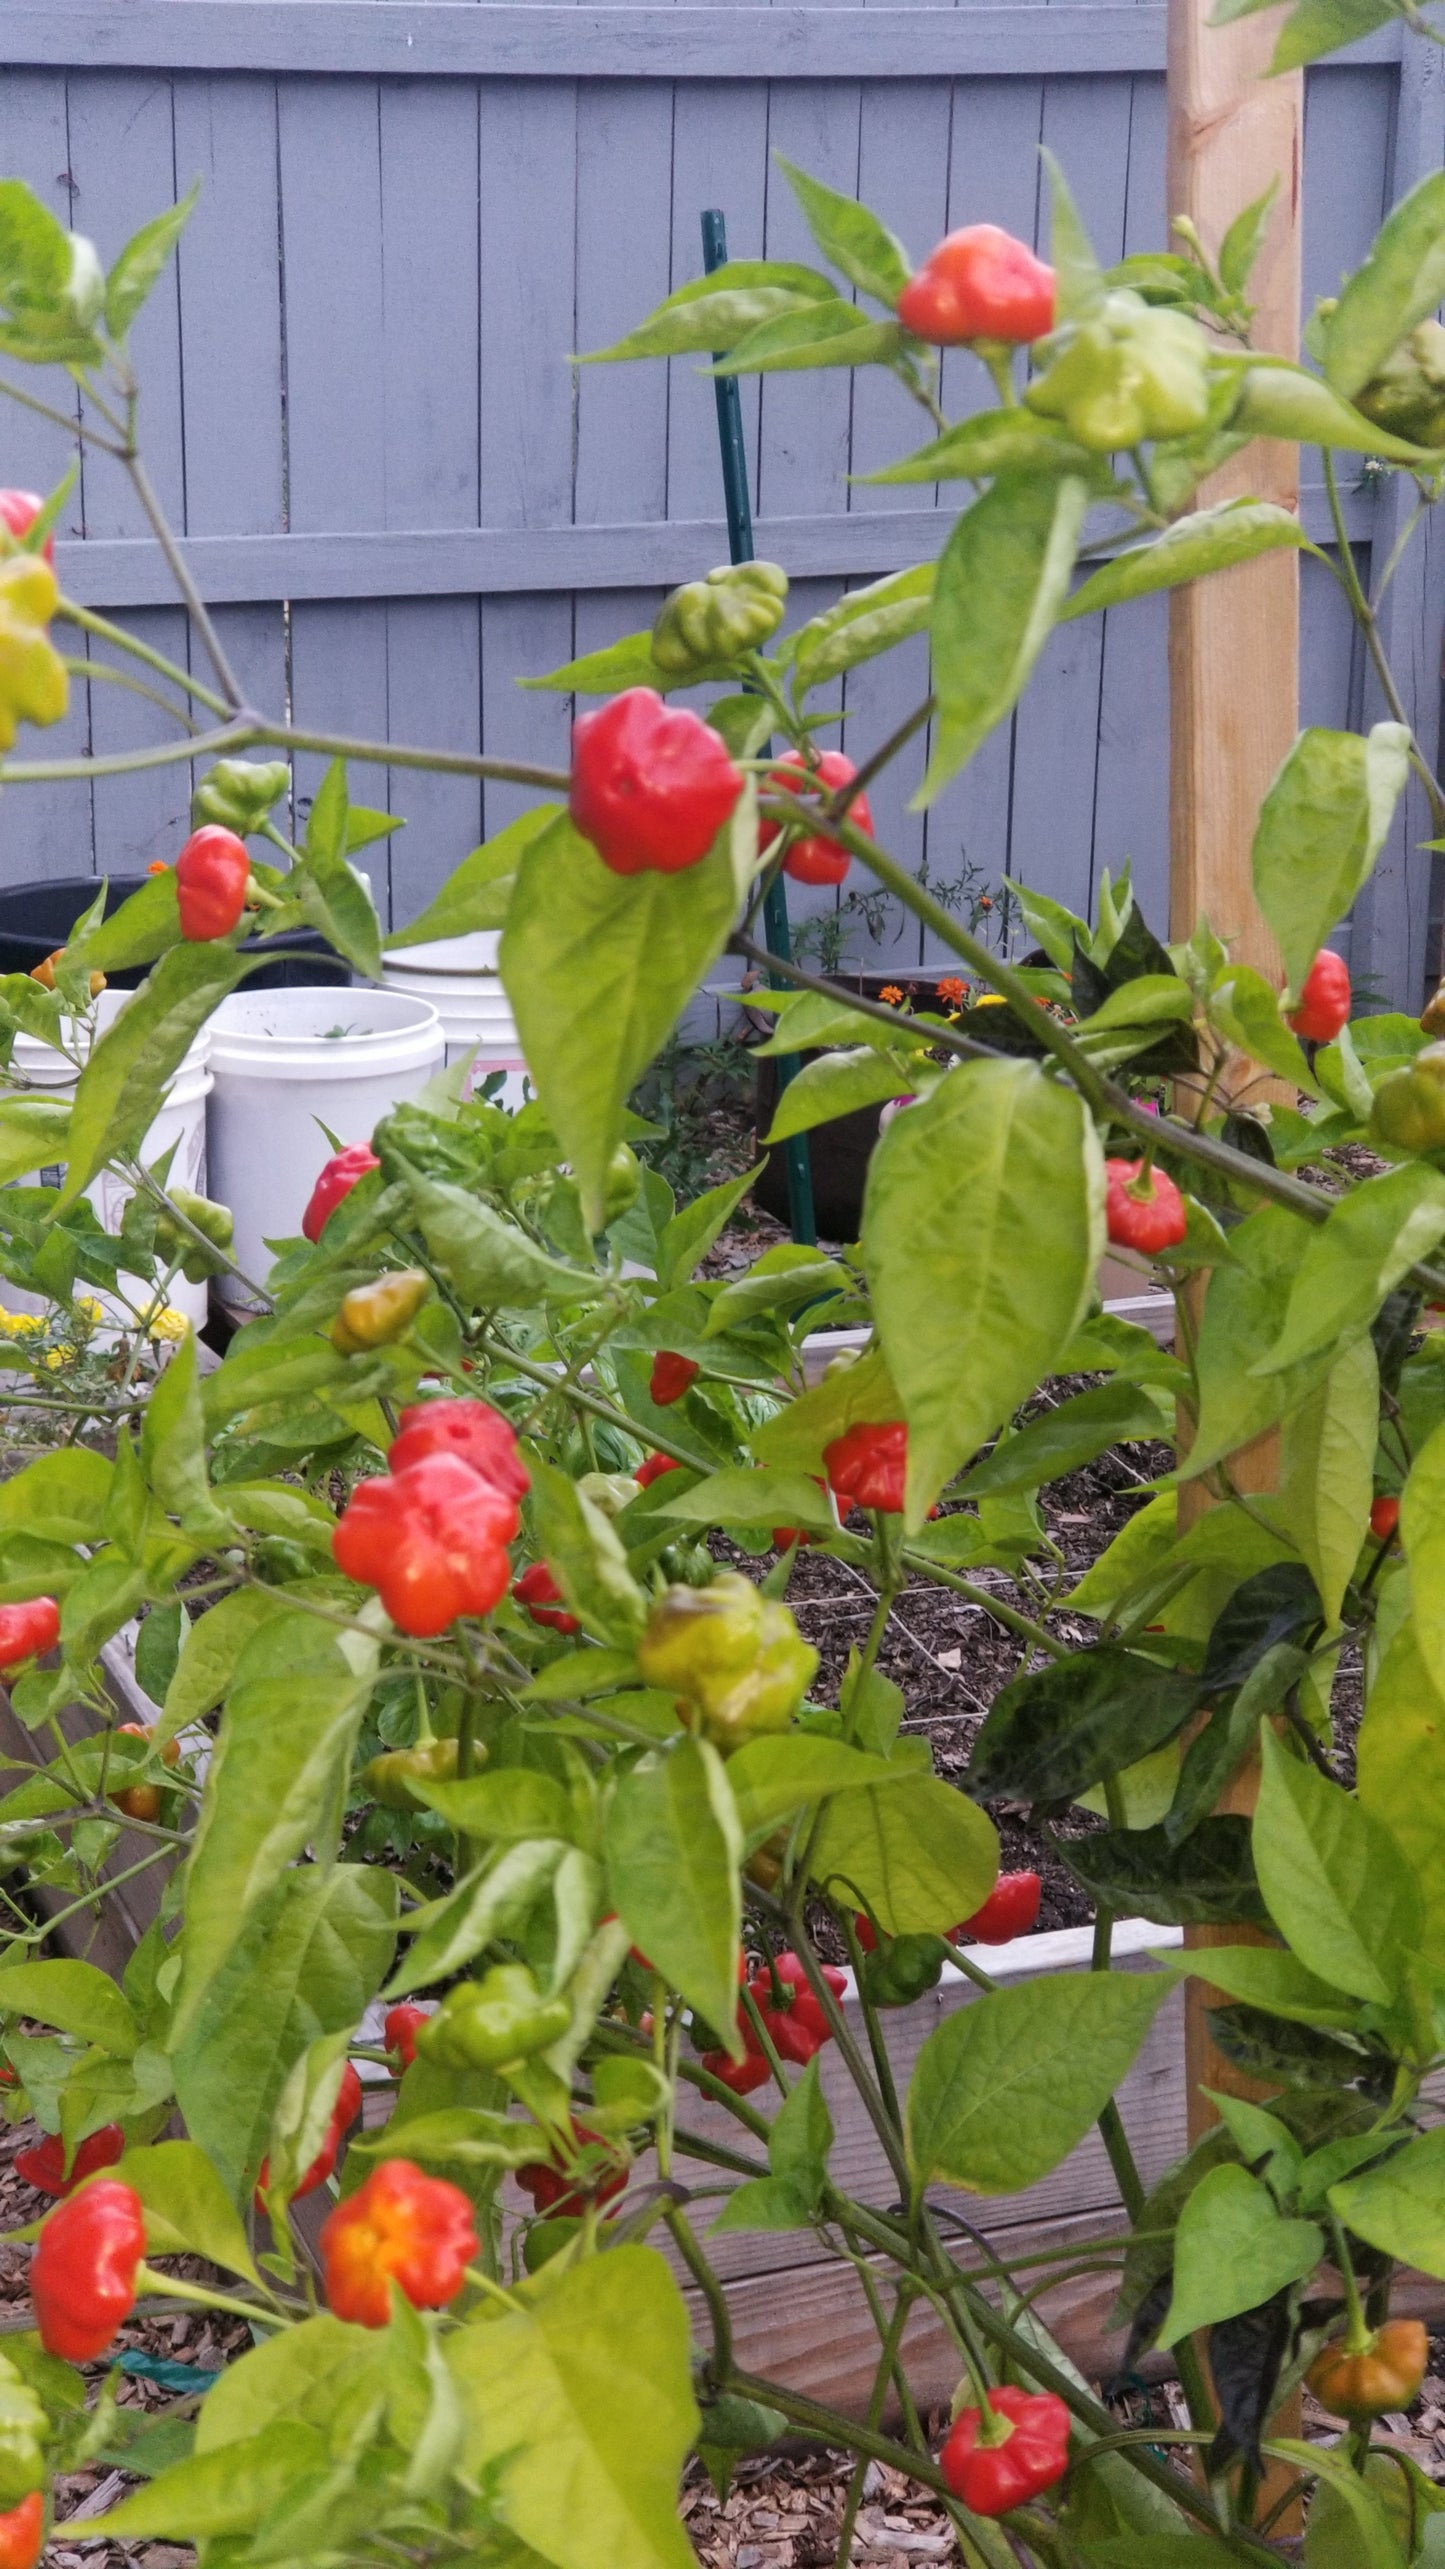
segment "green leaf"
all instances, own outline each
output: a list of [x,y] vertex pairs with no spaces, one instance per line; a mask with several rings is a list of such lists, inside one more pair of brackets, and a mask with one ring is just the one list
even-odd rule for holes
[[299,901],[304,918],[367,980],[379,981],[381,974],[380,928],[370,896],[355,869],[347,861],[349,809],[344,761],[334,758],[313,801],[307,827],[304,860],[286,880]]
[[938,704],[932,755],[913,807],[927,807],[1019,699],[1065,600],[1089,495],[1087,481],[1069,474],[1059,479],[1014,475],[1000,477],[956,522],[938,566],[931,617],[934,689]]
[[821,2088],[816,2055],[790,2090],[769,2129],[768,2148],[771,2175],[766,2179],[747,2181],[735,2189],[712,2227],[712,2233],[785,2231],[806,2225],[817,2211],[827,2179],[829,2157],[835,2136],[832,2118]]
[[1166,1978],[1125,1973],[1070,1974],[1029,1982],[976,1999],[935,2028],[922,2047],[909,2089],[906,2113],[908,2161],[917,2188],[939,2180],[982,2194],[1014,2193],[1048,2175],[1082,2139],[1127,2073],[1169,1988]]
[[94,1543],[101,1535],[115,1468],[107,1458],[86,1449],[69,1447],[40,1456],[0,1486],[0,1532],[19,1527],[30,1535],[65,1544]]
[[1086,579],[1059,610],[1060,622],[1186,583],[1283,547],[1315,551],[1295,514],[1278,505],[1245,499],[1227,502],[1178,519],[1162,534],[1115,557]]
[[256,2438],[284,2421],[322,2429],[329,2427],[340,2408],[354,2397],[381,2391],[391,2349],[387,2335],[345,2323],[323,2312],[263,2339],[226,2367],[205,2398],[197,2420],[196,2451],[200,2456]]
[[238,1590],[223,1597],[193,1623],[182,1644],[176,1671],[166,1692],[162,1723],[156,1727],[158,1746],[217,1707],[229,1690],[242,1649],[261,1625],[288,1611],[283,1592],[259,1587]]
[[5,1185],[36,1170],[63,1162],[70,1147],[71,1108],[67,1104],[37,1096],[0,1099],[0,1185]]
[[1445,2276],[1445,2132],[1433,2131],[1410,2140],[1404,2149],[1383,2164],[1332,2187],[1328,2199],[1332,2210],[1357,2236],[1402,2262],[1436,2276]]
[[1445,1600],[1438,1583],[1445,1560],[1445,1427],[1436,1427],[1416,1456],[1402,1494],[1400,1532],[1411,1574],[1412,1616],[1417,1645],[1435,1692],[1445,1692]]
[[1345,1349],[1322,1383],[1284,1423],[1281,1445],[1279,1514],[1315,1580],[1328,1627],[1336,1623],[1365,1538],[1373,1492],[1373,1470],[1379,1425],[1378,1367],[1372,1341],[1366,1334]]
[[1118,1443],[1156,1439],[1173,1431],[1173,1405],[1166,1395],[1123,1382],[1112,1382],[1074,1396],[1028,1421],[1020,1431],[1000,1441],[989,1455],[971,1468],[957,1494],[969,1497],[1015,1489],[1032,1489],[1081,1467]]
[[1208,1007],[1210,1020],[1227,1040],[1299,1088],[1316,1095],[1316,1082],[1299,1042],[1280,1014],[1279,994],[1263,977],[1246,966],[1238,966],[1211,996]]
[[398,1967],[386,1989],[388,1999],[405,1995],[456,1973],[497,1938],[522,1927],[556,1873],[567,1848],[562,1841],[529,1841],[508,1847],[478,1871],[464,1877],[448,1895],[421,1911],[413,1911],[404,1924],[415,1937],[405,1961]]
[[1052,152],[1046,149],[1041,152],[1050,184],[1052,207],[1051,256],[1057,279],[1057,309],[1059,321],[1084,320],[1101,306],[1104,295],[1104,282],[1097,260],[1059,164]]
[[[1397,2453],[1375,2457],[1384,2475],[1383,2488],[1361,2476],[1344,2449],[1326,2449],[1302,2440],[1279,2436],[1268,2443],[1266,2452],[1321,2483],[1311,2507],[1305,2543],[1306,2569],[1406,2569],[1406,2554],[1393,2526],[1403,2516],[1402,2530],[1408,2537],[1415,2514],[1409,2460]],[[1422,2564],[1441,2555],[1429,2542],[1427,2521],[1425,2546],[1415,2555]]]
[[1389,214],[1361,267],[1348,279],[1325,325],[1325,374],[1335,390],[1348,399],[1357,395],[1416,324],[1434,314],[1445,295],[1445,174],[1437,171],[1424,178]]
[[1323,2234],[1315,2223],[1282,2217],[1267,2186],[1240,2166],[1225,2164],[1211,2169],[1191,2193],[1180,2214],[1175,2242],[1173,2299],[1157,2342],[1169,2347],[1194,2330],[1254,2309],[1286,2286],[1313,2272],[1324,2250]]
[[558,2569],[694,2569],[694,2554],[675,2512],[679,2477],[700,2423],[691,2388],[688,2314],[678,2287],[657,2251],[626,2243],[561,2273],[548,2267],[529,2289],[526,2309],[467,2325],[444,2340],[446,2357],[469,2409],[468,2468],[480,2478],[496,2471],[504,2523]]
[[148,878],[108,917],[102,917],[81,932],[66,949],[66,963],[75,969],[113,973],[153,962],[181,940],[175,871],[168,865],[160,874]]
[[715,1473],[665,1506],[661,1513],[697,1525],[759,1527],[784,1524],[824,1533],[836,1532],[836,1518],[828,1496],[813,1477],[800,1472],[735,1469]]
[[1243,294],[1262,248],[1280,183],[1277,173],[1261,195],[1245,206],[1229,225],[1220,244],[1218,263],[1220,279],[1229,293]]
[[[895,1120],[872,1156],[865,1198],[862,1247],[879,1331],[909,1428],[907,1525],[916,1529],[950,1477],[1032,1392],[1073,1334],[1088,1305],[1102,1245],[1102,1161],[1093,1126],[1078,1097],[1028,1061],[963,1063],[944,1078],[931,1097]],[[1017,1290],[1025,1267],[1032,1279],[1027,1296]]]
[[503,927],[522,851],[558,816],[561,806],[544,802],[523,813],[469,855],[454,870],[436,898],[412,922],[382,939],[383,951],[390,953],[430,941]]
[[122,341],[162,273],[198,200],[201,185],[198,178],[179,202],[164,211],[139,230],[124,247],[107,275],[105,297],[105,323],[111,338]]
[[750,1168],[742,1175],[705,1191],[667,1219],[658,1243],[657,1275],[662,1291],[669,1292],[688,1281],[744,1199],[762,1171]]
[[1168,1956],[1160,1957],[1187,1975],[1203,1978],[1230,1998],[1298,2023],[1352,2031],[1358,2022],[1358,2008],[1313,1974],[1291,1953],[1263,1946],[1210,1947],[1197,1963]]
[[314,1618],[299,1612],[260,1626],[241,1651],[217,1742],[209,1766],[187,1872],[182,1972],[176,2000],[176,2039],[184,2040],[212,1980],[256,1910],[317,1832],[349,1770],[351,1751],[373,1680],[370,1668],[360,1677],[334,1639]]
[[430,1783],[418,1777],[414,1788],[429,1807],[440,1811],[456,1830],[470,1838],[515,1841],[573,1838],[577,1821],[570,1793],[557,1776],[537,1769],[517,1767],[492,1770],[450,1783]]
[[521,1309],[540,1303],[596,1299],[605,1288],[598,1277],[547,1255],[524,1230],[467,1189],[408,1169],[406,1181],[415,1211],[415,1219],[432,1260],[459,1299],[469,1309],[503,1306]]
[[1253,1833],[1254,1856],[1261,1889],[1275,1923],[1301,1961],[1325,1982],[1386,2006],[1399,1994],[1409,1957],[1417,1951],[1422,1922],[1420,1893],[1389,1829],[1349,1793],[1290,1752],[1267,1724],[1260,1734],[1263,1774]]
[[597,363],[629,358],[710,352],[729,348],[764,321],[837,296],[833,280],[818,271],[790,263],[739,260],[689,282],[664,300],[643,325],[606,349],[592,353],[582,362]]
[[1256,896],[1281,949],[1291,989],[1298,992],[1328,934],[1348,912],[1383,847],[1408,770],[1409,736],[1398,723],[1377,723],[1367,736],[1314,729],[1302,733],[1274,778],[1262,807],[1253,847],[1253,877]]
[[1358,1790],[1362,1807],[1388,1826],[1418,1882],[1425,1910],[1420,1952],[1436,1974],[1445,1971],[1445,1694],[1436,1673],[1438,1658],[1427,1663],[1416,1622],[1406,1622],[1390,1642],[1369,1692],[1358,1744]]
[[820,368],[895,363],[903,346],[903,334],[897,322],[873,322],[848,301],[836,296],[827,303],[818,303],[766,320],[733,345],[729,353],[707,371],[717,377],[779,371],[809,371]]
[[[956,423],[911,456],[856,479],[869,485],[927,483],[953,478],[980,480],[1006,475],[1041,473],[1054,477],[1071,471],[1086,475],[1098,469],[1097,460],[1026,408],[982,411]],[[915,572],[894,577],[920,578]]]
[[623,1132],[626,1099],[730,933],[742,885],[733,850],[752,850],[754,825],[752,796],[745,792],[731,822],[704,860],[676,874],[613,875],[564,814],[524,850],[501,947],[501,972],[539,1097],[581,1189],[586,1217],[594,1233],[604,1226],[606,1169]]
[[1220,1814],[1207,1817],[1178,1845],[1173,1844],[1163,1827],[1115,1830],[1054,1842],[1056,1850],[1098,1905],[1122,1916],[1141,1916],[1161,1924],[1211,1924],[1266,1923],[1268,1918],[1251,1858],[1249,1822],[1240,1816]]
[[141,1436],[141,1463],[148,1486],[166,1512],[183,1520],[196,1513],[215,1519],[206,1465],[204,1425],[198,1375],[196,1338],[192,1329],[174,1350],[148,1401]]
[[1281,1374],[1369,1325],[1380,1304],[1419,1259],[1427,1258],[1445,1232],[1445,1177],[1417,1161],[1365,1179],[1331,1210],[1327,1222],[1311,1232],[1293,1284],[1277,1344],[1252,1369],[1260,1374]]
[[[520,688],[587,695],[612,695],[637,686],[646,686],[661,694],[713,680],[720,681],[729,674],[729,665],[722,662],[681,672],[663,670],[653,658],[651,627],[592,653],[585,654],[541,676],[520,678],[515,682]],[[557,816],[558,805],[539,806],[548,821]],[[509,889],[514,877],[510,872],[506,879]]]
[[836,1794],[826,1804],[812,1844],[810,1874],[822,1887],[834,1886],[840,1898],[865,1900],[886,1934],[944,1933],[977,1910],[992,1888],[998,1873],[998,1838],[991,1819],[961,1792],[930,1774],[916,1772],[885,1784]]
[[642,1629],[648,1607],[628,1566],[624,1545],[608,1517],[581,1491],[567,1473],[538,1459],[531,1463],[533,1512],[538,1544],[559,1581],[566,1601],[590,1632],[605,1643],[628,1645]]
[[822,1449],[860,1421],[882,1422],[899,1416],[899,1399],[880,1348],[874,1342],[860,1356],[857,1362],[826,1373],[823,1379],[791,1402],[752,1436],[752,1450],[767,1464],[795,1465],[807,1471],[820,1471]]
[[220,999],[236,986],[246,967],[237,949],[222,939],[176,945],[162,959],[92,1049],[78,1080],[71,1116],[69,1166],[60,1199],[61,1208],[75,1201],[109,1158],[135,1151],[157,1114],[170,1079]]
[[[1228,423],[1231,437],[1270,436],[1289,442],[1370,454],[1392,461],[1438,467],[1439,457],[1433,450],[1409,443],[1368,420],[1331,390],[1320,378],[1279,359],[1252,357],[1242,368],[1240,396]],[[1304,11],[1318,7],[1322,13],[1354,5],[1354,0],[1303,0]],[[1341,40],[1336,36],[1324,50]],[[1377,0],[1365,0],[1372,9]]]
[[71,261],[69,238],[61,224],[23,182],[15,179],[0,181],[0,300],[13,307],[30,303],[43,310],[52,299],[60,296],[69,278]]
[[875,656],[904,639],[928,629],[935,581],[935,566],[932,562],[898,572],[848,592],[836,605],[817,615],[787,638],[785,649],[793,663],[795,693],[799,696]]
[[782,1091],[766,1140],[769,1146],[824,1122],[888,1101],[904,1092],[909,1075],[905,1057],[863,1046],[849,1052],[824,1053],[806,1062]]
[[736,2052],[737,1966],[740,1914],[738,1871],[742,1846],[738,1817],[722,1761],[710,1746],[689,1736],[648,1755],[618,1779],[606,1820],[604,1839],[609,1891],[631,1939]]
[[204,2151],[193,2141],[180,2138],[129,2151],[111,2173],[138,2193],[146,2214],[147,2251],[151,2255],[187,2254],[200,2256],[260,2286],[246,2234],[219,2174]]
[[724,1285],[710,1306],[704,1340],[716,1339],[762,1313],[796,1311],[819,1302],[831,1294],[847,1294],[856,1290],[854,1276],[825,1254],[801,1244],[781,1243],[764,1253],[747,1273]]
[[314,2040],[355,2026],[385,1977],[396,1944],[397,1877],[379,1869],[346,1864],[330,1869],[310,1865],[287,1872],[235,1939],[173,2054],[176,2092],[190,2135],[206,2153],[237,2200],[245,2200],[268,2144],[273,2109],[289,2071]]
[[968,1771],[969,1791],[980,1797],[1046,1802],[1068,1800],[1131,1765],[1176,1736],[1202,1699],[1202,1682],[1188,1672],[1162,1665],[1158,1660],[1113,1644],[1075,1651],[1013,1680],[997,1697],[975,1741]]
[[132,2058],[141,2037],[134,2013],[121,1990],[103,1971],[81,1960],[58,1959],[12,1965],[0,1972],[0,2013],[28,2016],[123,2059]]
[[909,260],[895,236],[859,201],[841,195],[799,169],[778,151],[772,155],[790,183],[819,251],[853,284],[891,308],[911,275]]
[[1328,1348],[1285,1373],[1256,1374],[1255,1363],[1268,1355],[1278,1340],[1281,1309],[1314,1234],[1283,1207],[1265,1206],[1228,1234],[1234,1262],[1213,1273],[1195,1355],[1201,1396],[1198,1431],[1180,1468],[1180,1478],[1192,1479],[1250,1441],[1306,1399],[1331,1368]]
[[246,2532],[293,2499],[298,2489],[325,2473],[328,2461],[327,2441],[313,2428],[279,2419],[263,2435],[194,2457],[163,2472],[97,2521],[106,2527],[106,2537],[177,2536],[188,2542]]
[[795,1733],[757,1737],[747,1742],[728,1761],[728,1778],[745,1838],[760,1835],[799,1810],[828,1797],[862,1787],[902,1785],[911,1779],[909,1768],[866,1753],[843,1742],[814,1735]]

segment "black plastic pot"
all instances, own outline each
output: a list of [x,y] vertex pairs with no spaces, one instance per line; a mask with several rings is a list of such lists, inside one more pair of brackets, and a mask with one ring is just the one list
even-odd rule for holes
[[[79,876],[24,883],[0,890],[0,973],[27,973],[66,943],[76,922],[94,900],[99,886],[93,877]],[[275,956],[247,978],[246,989],[255,990],[335,984],[350,985],[350,969],[315,930],[294,930],[288,934],[285,954]],[[146,876],[112,876],[108,882],[105,916],[109,916],[146,881]],[[113,972],[107,977],[114,987],[134,988],[146,977],[147,965]],[[241,950],[249,955],[266,951],[259,941],[248,941]]]

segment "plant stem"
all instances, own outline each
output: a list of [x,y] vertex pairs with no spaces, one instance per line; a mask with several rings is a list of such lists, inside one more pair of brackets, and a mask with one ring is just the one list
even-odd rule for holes
[[733,2368],[726,2386],[762,2404],[774,2407],[832,2447],[852,2451],[868,2459],[876,2459],[946,2499],[951,2495],[939,2467],[895,2440],[798,2393],[791,2388]]
[[123,458],[128,476],[155,535],[177,587],[208,654],[227,703],[238,711],[244,706],[244,695],[219,639],[208,610],[158,500],[141,455],[132,441]]
[[724,2388],[732,2369],[733,2345],[731,2323],[724,2287],[710,2265],[681,2206],[671,2204],[664,2213],[664,2221],[683,2260],[707,2302],[713,2341],[712,2355],[707,2368],[716,2389]]
[[56,605],[55,620],[67,622],[127,653],[205,705],[220,718],[225,719],[229,711],[224,699],[200,683],[194,676],[125,629],[62,596]]
[[[880,2424],[888,2383],[893,2373],[900,2340],[910,2301],[904,2282],[900,2281],[895,2293],[893,2312],[882,2335],[880,2354],[865,2421],[868,2431],[876,2431]],[[851,2479],[840,2529],[836,2557],[836,2569],[850,2569],[853,2536],[864,2490],[868,2461],[860,2452]],[[870,2304],[877,2313],[877,2297],[869,2279]]]

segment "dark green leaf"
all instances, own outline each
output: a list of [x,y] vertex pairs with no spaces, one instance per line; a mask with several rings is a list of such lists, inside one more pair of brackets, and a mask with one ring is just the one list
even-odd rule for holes
[[1250,1853],[1250,1823],[1242,1817],[1218,1815],[1207,1818],[1181,1846],[1173,1845],[1161,1826],[1139,1831],[1110,1831],[1078,1838],[1054,1840],[1056,1851],[1099,1906],[1125,1916],[1142,1916],[1161,1924],[1266,1923],[1268,1917]]
[[1030,1802],[1066,1801],[1129,1766],[1176,1735],[1202,1698],[1200,1679],[1127,1649],[1107,1645],[1079,1651],[1013,1681],[996,1699],[974,1745],[967,1778],[968,1790],[981,1798],[997,1797]]

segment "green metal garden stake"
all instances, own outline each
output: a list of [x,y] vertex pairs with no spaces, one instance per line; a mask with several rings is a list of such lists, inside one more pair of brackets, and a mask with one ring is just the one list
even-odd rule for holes
[[[722,472],[731,562],[740,563],[754,559],[753,530],[737,378],[730,376],[714,380]],[[783,1146],[791,1227],[794,1241],[814,1245],[817,1239],[809,1143],[805,1133],[789,1138]],[[791,960],[791,939],[785,884],[780,874],[764,895],[764,939],[770,953],[784,961]],[[725,216],[719,208],[702,212],[701,225],[705,272],[711,273],[727,261]],[[777,1067],[779,1095],[801,1066],[797,1055],[779,1057]],[[792,988],[780,975],[769,975],[774,989]]]

